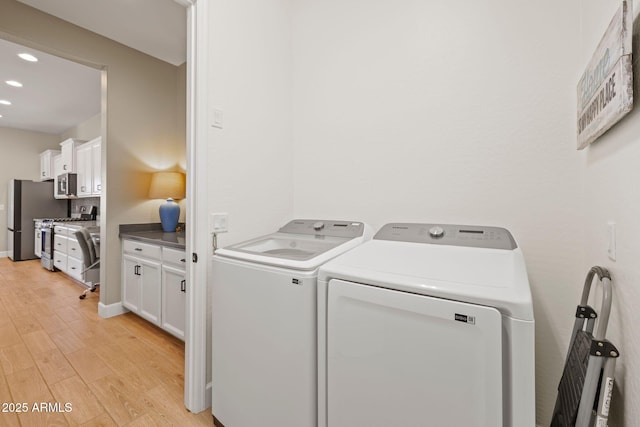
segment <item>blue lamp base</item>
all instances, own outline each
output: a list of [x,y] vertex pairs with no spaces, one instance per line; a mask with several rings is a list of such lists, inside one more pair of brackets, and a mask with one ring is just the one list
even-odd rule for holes
[[178,224],[180,213],[180,207],[172,198],[168,198],[159,208],[159,214],[161,222],[162,227],[164,232],[175,232]]

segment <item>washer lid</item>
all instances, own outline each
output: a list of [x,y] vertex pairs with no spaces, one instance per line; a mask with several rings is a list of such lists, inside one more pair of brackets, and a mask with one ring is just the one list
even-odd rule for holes
[[294,220],[283,227],[277,232],[217,250],[216,255],[269,265],[304,270],[314,269],[323,263],[370,238],[372,233],[363,223],[348,221],[318,220]]
[[530,289],[522,253],[513,240],[515,249],[499,249],[483,247],[420,243],[413,241],[381,240],[378,233],[376,238],[333,260],[322,266],[319,273],[319,280],[328,281],[335,278],[397,290],[496,307],[505,315],[524,320],[533,320],[533,313]]

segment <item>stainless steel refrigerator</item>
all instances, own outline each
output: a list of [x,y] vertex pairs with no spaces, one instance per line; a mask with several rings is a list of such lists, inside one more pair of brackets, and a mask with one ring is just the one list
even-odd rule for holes
[[8,216],[7,220],[8,232],[7,249],[9,258],[16,262],[36,258],[34,247],[34,218],[59,218],[68,216],[68,200],[55,200],[53,181],[40,182],[11,179],[8,184],[7,200],[8,210]]

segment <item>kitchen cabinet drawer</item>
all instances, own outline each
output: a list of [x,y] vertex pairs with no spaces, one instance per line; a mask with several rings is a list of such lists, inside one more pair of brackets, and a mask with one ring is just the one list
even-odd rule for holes
[[68,245],[68,238],[61,234],[54,234],[54,251],[58,251],[66,254]]
[[82,261],[83,259],[83,255],[78,242],[76,239],[73,239],[69,238],[67,244],[67,255],[74,258],[78,259]]
[[54,266],[58,269],[64,272],[67,272],[67,255],[63,253],[56,251],[54,251],[53,259],[54,261]]
[[162,258],[163,264],[169,264],[173,265],[178,268],[184,270],[186,266],[186,251],[174,249],[170,248],[164,247],[162,249]]
[[83,261],[79,259],[68,256],[67,261],[67,273],[73,278],[79,281],[82,281]]
[[69,230],[67,227],[55,225],[54,227],[54,231],[55,235],[69,236]]
[[163,259],[162,258],[162,249],[160,246],[143,243],[138,241],[125,239],[123,242],[123,251],[127,253],[142,257],[159,260]]

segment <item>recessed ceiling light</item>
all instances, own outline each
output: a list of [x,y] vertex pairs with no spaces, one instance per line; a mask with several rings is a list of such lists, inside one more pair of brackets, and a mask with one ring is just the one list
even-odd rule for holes
[[17,81],[13,80],[10,80],[6,81],[6,84],[14,87],[23,87],[23,84]]
[[4,116],[0,115],[0,119],[1,118]]
[[6,100],[0,100],[0,104],[5,105],[11,105],[11,102]]
[[30,54],[26,53],[22,53],[17,55],[24,60],[31,62],[37,62],[38,60],[36,57]]

